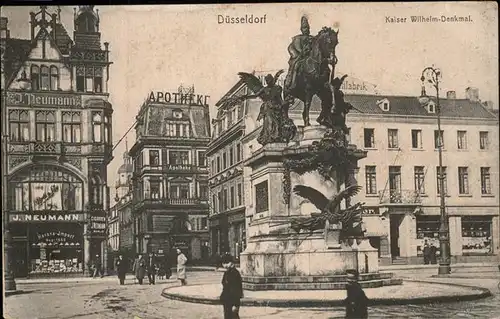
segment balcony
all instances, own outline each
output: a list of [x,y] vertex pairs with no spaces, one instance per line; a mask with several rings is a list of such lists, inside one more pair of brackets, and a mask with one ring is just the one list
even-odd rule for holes
[[62,150],[61,146],[61,142],[30,142],[29,151],[35,155],[61,155],[61,150]]
[[138,201],[137,207],[147,205],[159,206],[163,205],[168,206],[199,206],[208,208],[208,199],[204,198],[195,197],[191,198],[162,198],[154,196],[148,196],[147,193],[144,199]]
[[398,191],[392,190],[385,191],[379,192],[379,200],[380,204],[384,204],[407,205],[421,205],[421,199],[420,195],[417,191],[413,190],[402,190]]

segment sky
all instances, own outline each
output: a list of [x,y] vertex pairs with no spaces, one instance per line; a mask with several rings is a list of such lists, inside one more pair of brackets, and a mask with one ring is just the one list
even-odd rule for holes
[[[214,105],[238,80],[237,72],[257,70],[275,70],[287,67],[288,56],[287,47],[292,37],[300,33],[301,15],[307,15],[313,36],[325,25],[339,30],[339,44],[336,49],[338,60],[337,70],[376,85],[381,95],[419,95],[421,86],[420,78],[423,68],[433,65],[442,71],[441,92],[442,97],[449,90],[455,90],[458,98],[464,98],[465,87],[477,87],[482,101],[493,101],[495,108],[499,106],[498,51],[498,8],[496,2],[445,2],[419,3],[325,3],[185,5],[95,6],[99,9],[101,39],[110,43],[110,58],[112,62],[109,85],[110,101],[113,105],[113,139],[116,144],[133,123],[141,104],[151,91],[176,91],[179,85],[194,85],[196,94],[210,95],[209,102],[211,113],[215,110]],[[38,11],[37,7],[2,7],[2,16],[8,17],[11,37],[29,38],[29,11]],[[253,24],[219,24],[219,16],[244,16],[265,17],[265,23]],[[433,22],[411,23],[411,16],[451,17],[456,16],[470,16],[472,22]],[[124,141],[115,149],[113,162],[108,166],[108,182],[111,187],[117,177],[116,171],[121,164],[125,145]],[[61,19],[69,34],[73,33],[73,7],[62,7]],[[133,129],[127,137],[129,147],[136,141]],[[389,23],[387,18],[406,18],[406,22]]]

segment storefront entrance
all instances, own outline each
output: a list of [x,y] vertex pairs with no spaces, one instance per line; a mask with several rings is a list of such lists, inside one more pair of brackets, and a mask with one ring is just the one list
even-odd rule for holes
[[399,233],[399,229],[403,216],[401,215],[391,215],[390,218],[390,231],[391,251],[391,255],[393,259],[399,257],[400,257]]

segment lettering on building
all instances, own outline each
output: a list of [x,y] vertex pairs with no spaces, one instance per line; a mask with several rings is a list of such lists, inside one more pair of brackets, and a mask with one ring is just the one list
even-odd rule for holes
[[19,92],[7,92],[7,100],[9,105],[24,106],[49,106],[72,107],[82,107],[82,100],[80,95],[68,94],[35,93]]
[[149,102],[166,103],[180,104],[187,105],[196,105],[203,106],[208,105],[208,100],[210,96],[209,95],[189,94],[185,94],[177,92],[155,92],[151,91],[149,98]]
[[12,222],[49,222],[53,221],[62,222],[74,222],[83,221],[83,214],[67,213],[69,214],[10,214],[9,219]]

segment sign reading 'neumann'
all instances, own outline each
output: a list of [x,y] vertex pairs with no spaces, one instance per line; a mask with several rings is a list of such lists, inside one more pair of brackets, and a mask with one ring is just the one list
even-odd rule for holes
[[84,221],[83,214],[72,213],[50,214],[30,214],[22,213],[20,214],[10,214],[9,219],[10,222],[52,222],[50,221],[59,222],[75,222]]
[[67,94],[37,93],[19,92],[7,92],[7,103],[10,105],[37,106],[50,106],[73,107],[81,107],[82,103],[81,95]]

